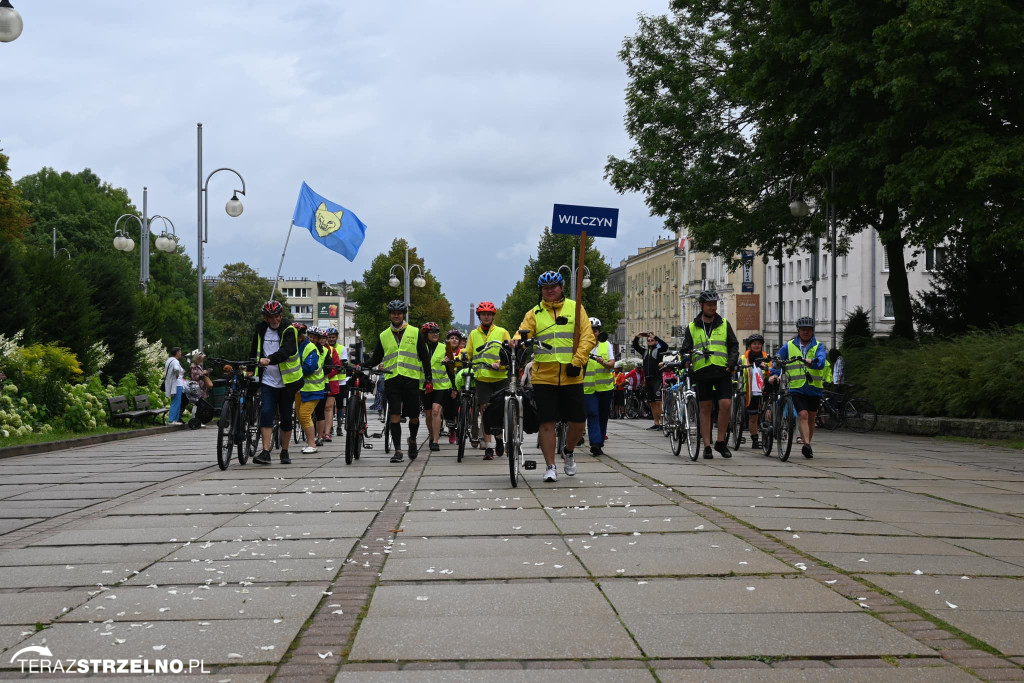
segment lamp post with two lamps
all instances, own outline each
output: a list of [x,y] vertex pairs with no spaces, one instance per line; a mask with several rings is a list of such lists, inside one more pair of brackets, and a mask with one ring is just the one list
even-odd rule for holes
[[395,274],[396,269],[402,273],[404,282],[404,301],[407,308],[410,308],[410,278],[413,270],[418,269],[419,273],[412,281],[413,285],[419,288],[423,288],[426,284],[423,274],[423,268],[418,264],[409,265],[409,253],[410,249],[407,245],[405,252],[405,265],[397,264],[392,265],[389,274],[389,285],[393,287],[398,287],[402,282]]
[[[569,276],[570,282],[570,286],[569,290],[574,296],[577,289],[576,285],[578,270],[576,255],[576,248],[573,247],[571,263],[574,265],[568,265],[564,264],[558,267],[558,272],[562,272],[563,268]],[[588,267],[584,265],[583,272],[583,276],[582,288],[588,288],[591,284],[590,273]]]
[[197,123],[197,213],[198,235],[197,239],[198,321],[198,349],[203,350],[204,346],[203,324],[204,292],[203,244],[207,242],[208,234],[208,185],[212,176],[221,171],[228,171],[235,174],[241,182],[243,188],[234,190],[232,197],[225,205],[225,211],[231,217],[239,217],[242,213],[244,208],[237,194],[245,195],[245,182],[243,177],[233,169],[225,167],[217,168],[203,179],[202,150],[202,123]]
[[[170,253],[175,251],[178,245],[175,228],[170,219],[160,215],[148,216],[148,188],[144,187],[143,202],[143,215],[141,219],[136,214],[124,214],[115,221],[113,246],[120,251],[130,252],[134,249],[135,243],[124,227],[119,227],[122,220],[128,218],[135,220],[140,229],[141,254],[140,259],[140,284],[144,293],[147,289],[150,277],[149,260],[150,255],[149,242],[150,228],[153,220],[159,219],[163,221],[164,227],[156,242],[156,247],[161,251]],[[171,231],[166,231],[169,224]]]
[[0,0],[0,42],[11,42],[17,39],[21,35],[23,28],[23,22],[21,16],[12,6],[10,0]]

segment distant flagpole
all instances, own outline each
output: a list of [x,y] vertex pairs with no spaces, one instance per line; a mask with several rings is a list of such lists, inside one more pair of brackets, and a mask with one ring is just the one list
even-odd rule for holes
[[272,301],[275,293],[280,281],[280,275],[287,248],[294,225],[294,218],[290,224],[283,250],[278,269],[270,297]]

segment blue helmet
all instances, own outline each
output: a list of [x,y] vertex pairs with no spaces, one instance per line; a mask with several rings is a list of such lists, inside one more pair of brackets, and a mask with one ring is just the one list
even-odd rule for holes
[[325,330],[325,334],[328,335],[338,335],[339,333],[338,329],[334,327],[330,327]]
[[564,285],[564,278],[558,271],[546,271],[539,276],[538,281],[538,285],[541,287],[552,285]]

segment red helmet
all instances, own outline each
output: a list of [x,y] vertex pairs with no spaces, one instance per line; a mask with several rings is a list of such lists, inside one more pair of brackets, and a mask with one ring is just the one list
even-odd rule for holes
[[476,309],[476,313],[479,314],[483,312],[496,313],[497,311],[495,306],[492,302],[484,301],[478,305]]
[[291,325],[301,334],[305,334],[307,330],[307,326],[305,324],[296,322]]
[[446,339],[454,336],[460,339],[464,336],[461,330],[455,329],[453,328],[448,331],[446,335]]
[[270,300],[265,303],[262,308],[262,313],[265,315],[280,315],[283,311],[283,307],[281,303],[275,300]]
[[440,326],[435,322],[426,322],[421,326],[421,331],[425,333],[434,332],[440,332]]

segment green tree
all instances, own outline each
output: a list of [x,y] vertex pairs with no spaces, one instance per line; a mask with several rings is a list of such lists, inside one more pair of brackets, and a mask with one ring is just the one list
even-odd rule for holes
[[[195,268],[188,256],[184,255],[184,248],[179,246],[176,252],[168,254],[152,248],[150,252],[150,280],[147,293],[139,295],[139,312],[140,328],[149,340],[164,340],[168,345],[188,347],[197,340],[197,277]],[[213,302],[208,288],[204,302],[204,306],[208,311]]]
[[[545,227],[539,240],[537,255],[530,258],[524,269],[523,278],[518,281],[501,305],[495,323],[515,333],[528,310],[540,302],[540,293],[537,281],[542,272],[558,269],[560,265],[571,265],[573,249],[579,247],[579,237],[575,235],[552,234],[549,227]],[[595,238],[587,237],[585,264],[590,274],[591,285],[583,290],[582,303],[589,316],[599,318],[602,322],[602,331],[611,334],[616,330],[620,316],[619,307],[621,296],[618,292],[604,292],[603,288],[611,269],[603,256],[595,247]],[[566,278],[566,298],[573,298],[576,293],[568,291],[570,279]]]
[[[250,349],[254,324],[260,319],[260,309],[267,299],[270,283],[247,264],[239,262],[225,265],[218,278],[217,284],[212,288],[210,305],[205,322],[209,330],[206,334],[206,344],[211,355],[233,359],[246,359]],[[288,301],[278,292],[276,299],[286,306]]]
[[[378,344],[380,332],[390,324],[386,308],[388,301],[404,298],[404,289],[391,287],[388,283],[392,264],[405,264],[405,253],[408,243],[404,238],[395,238],[388,253],[378,254],[373,260],[369,269],[364,272],[362,282],[352,282],[354,290],[351,296],[356,305],[354,324],[359,331],[367,352],[372,352]],[[411,287],[410,292],[411,303],[408,319],[410,324],[417,326],[429,321],[437,322],[442,327],[442,335],[452,322],[452,309],[449,301],[442,291],[440,284],[414,248],[409,249],[410,269],[414,263],[421,266],[426,283],[423,288]]]
[[1024,9],[1008,0],[966,0],[962,2],[835,0],[825,3],[781,3],[764,0],[674,0],[671,17],[641,17],[638,34],[625,40],[620,56],[628,70],[626,129],[635,143],[626,159],[610,157],[605,174],[617,191],[642,191],[653,214],[664,216],[670,229],[686,229],[697,246],[733,258],[744,247],[755,243],[763,255],[792,250],[825,233],[823,214],[802,222],[789,217],[787,179],[795,176],[795,191],[831,200],[847,236],[869,227],[877,230],[890,262],[888,285],[896,318],[894,336],[912,336],[911,303],[904,247],[937,245],[952,230],[983,241],[1021,239],[1024,186],[1023,92],[1015,84],[1024,63],[1018,37],[1024,27]]
[[92,337],[93,341],[102,341],[113,356],[110,362],[102,371],[106,379],[115,381],[134,371],[137,365],[136,334],[138,330],[139,288],[138,280],[133,270],[124,268],[122,254],[99,252],[81,254],[71,261],[72,268],[89,284],[90,303],[97,315]]
[[20,239],[31,222],[28,212],[28,202],[23,198],[21,190],[13,183],[9,173],[9,158],[0,148],[0,240]]

